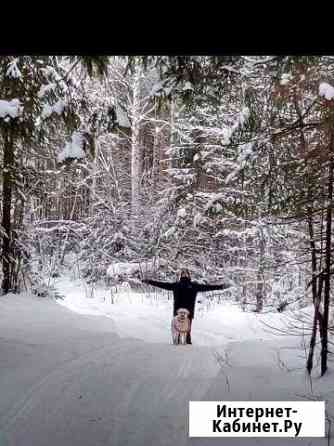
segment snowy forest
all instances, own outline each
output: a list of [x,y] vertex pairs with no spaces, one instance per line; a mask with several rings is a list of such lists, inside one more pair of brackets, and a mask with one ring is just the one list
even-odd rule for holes
[[28,291],[40,296],[54,294],[53,281],[73,269],[93,296],[95,287],[102,285],[109,289],[125,282],[134,290],[143,291],[142,277],[173,281],[180,267],[188,267],[193,278],[204,283],[225,283],[230,286],[216,297],[237,305],[245,312],[284,314],[288,311],[312,307],[302,325],[308,334],[305,366],[311,374],[318,347],[322,376],[328,368],[333,322],[333,305],[331,300],[334,155],[334,56],[232,56],[0,56],[0,189],[1,285],[2,295]]

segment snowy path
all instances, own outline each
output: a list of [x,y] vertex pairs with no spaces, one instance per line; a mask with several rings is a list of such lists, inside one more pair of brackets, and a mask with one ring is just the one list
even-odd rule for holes
[[[119,318],[109,313],[109,317],[76,314],[53,301],[23,296],[4,296],[0,300],[0,435],[7,438],[0,445],[17,446],[103,446],[185,445],[285,445],[298,443],[304,445],[326,445],[326,439],[188,439],[188,400],[293,400],[300,399],[310,390],[302,369],[290,372],[278,366],[275,350],[278,341],[256,337],[246,340],[245,329],[239,340],[236,330],[232,334],[232,325],[225,330],[228,334],[219,347],[216,334],[207,335],[207,345],[176,347],[164,342],[150,342],[125,336],[127,329],[125,311]],[[147,320],[132,314],[132,322],[137,319],[136,330],[146,327],[145,337],[164,336],[157,327],[163,323],[163,311],[152,334],[148,331]],[[314,393],[319,396],[322,388],[333,394],[333,379],[330,375],[324,381],[314,381]],[[278,340],[291,365],[291,348],[296,348],[291,339]],[[101,306],[92,301],[92,312],[101,313]],[[222,366],[219,366],[215,356],[219,351]],[[247,329],[255,334],[255,321]],[[293,367],[300,367],[303,360],[297,359]],[[123,319],[122,338],[115,333],[121,329]],[[202,324],[198,321],[198,340]],[[210,331],[203,319],[203,329]]]

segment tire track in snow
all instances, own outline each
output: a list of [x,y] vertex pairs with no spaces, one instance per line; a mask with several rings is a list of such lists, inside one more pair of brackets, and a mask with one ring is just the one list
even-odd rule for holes
[[[21,399],[10,409],[8,414],[2,421],[2,431],[7,432],[16,421],[19,416],[29,409],[29,404],[31,404],[33,400],[39,392],[43,391],[44,388],[48,386],[49,382],[60,377],[65,377],[64,373],[68,371],[70,372],[67,378],[71,376],[74,372],[73,369],[77,364],[81,364],[83,359],[88,358],[93,354],[110,348],[110,346],[105,346],[98,348],[94,348],[74,358],[65,361],[47,374],[29,389],[25,396]],[[121,347],[118,346],[113,353],[116,355],[121,351]]]

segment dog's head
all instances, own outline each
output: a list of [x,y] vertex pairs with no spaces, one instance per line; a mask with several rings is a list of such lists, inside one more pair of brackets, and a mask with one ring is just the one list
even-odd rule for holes
[[182,320],[183,320],[187,319],[190,313],[189,310],[182,308],[181,308],[177,310],[177,317],[181,319]]

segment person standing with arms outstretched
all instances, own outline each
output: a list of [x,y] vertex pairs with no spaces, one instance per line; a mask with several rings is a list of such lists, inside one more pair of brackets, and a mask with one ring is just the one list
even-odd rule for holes
[[179,280],[175,282],[163,282],[147,279],[143,279],[142,282],[167,290],[173,291],[174,298],[173,315],[176,316],[178,309],[183,308],[189,310],[190,330],[187,336],[187,344],[191,344],[191,327],[195,309],[196,298],[197,292],[202,292],[226,289],[229,286],[224,284],[220,285],[211,285],[201,284],[191,281],[190,271],[185,268],[180,271]]

